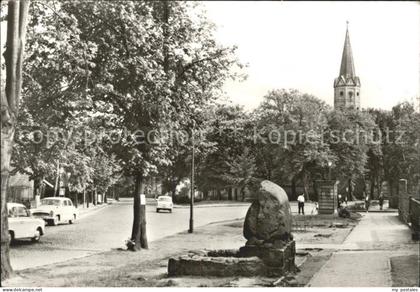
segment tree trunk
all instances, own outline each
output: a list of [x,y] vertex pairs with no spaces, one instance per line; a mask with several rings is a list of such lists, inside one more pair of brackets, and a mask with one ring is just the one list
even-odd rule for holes
[[242,187],[241,190],[242,199],[241,199],[243,203],[245,199],[245,187]]
[[87,206],[85,207],[89,208],[89,206],[91,198],[91,191],[88,191],[87,201],[85,202],[87,202]]
[[13,271],[10,263],[9,254],[9,244],[8,240],[9,236],[8,227],[7,196],[7,187],[9,178],[10,160],[11,156],[13,139],[14,129],[7,133],[5,128],[2,124],[1,143],[1,235],[1,280],[9,278]]
[[318,188],[317,184],[315,180],[313,180],[313,188],[315,196],[316,197],[312,199],[315,201],[318,201],[319,199]]
[[296,176],[293,176],[292,180],[291,191],[292,192],[291,195],[291,199],[294,200],[297,198],[296,189]]
[[119,190],[118,188],[116,193],[114,188],[114,194],[116,201],[119,201]]
[[85,207],[86,199],[86,191],[84,187],[83,189],[83,207]]
[[238,201],[238,190],[235,186],[235,201]]
[[41,193],[41,187],[43,178],[38,176],[34,178],[33,185],[33,196],[34,198],[38,195],[39,197]]
[[93,205],[96,206],[97,204],[97,188],[95,187],[93,191]]
[[218,196],[218,200],[222,200],[222,194],[220,189],[218,189],[217,192]]
[[382,183],[379,176],[377,178],[377,193],[378,199],[381,194]]
[[232,188],[229,188],[228,191],[228,200],[232,200]]
[[7,194],[7,188],[10,170],[10,163],[19,104],[21,95],[22,77],[22,65],[24,54],[26,29],[29,6],[29,1],[8,1],[8,8],[7,33],[6,50],[4,54],[6,69],[6,76],[5,93],[1,92],[1,196],[0,200],[1,218],[0,230],[1,252],[1,281],[9,278],[13,271],[10,262],[9,254],[8,231]]
[[303,177],[302,182],[303,180],[304,194],[305,200],[309,201],[309,178],[307,173],[306,170],[303,174]]
[[130,250],[135,251],[139,250],[142,248],[148,249],[148,244],[146,230],[146,207],[145,202],[141,202],[141,194],[143,194],[144,188],[143,175],[137,173],[135,183],[135,189],[133,197],[134,198],[133,211],[134,216],[133,221],[133,225],[131,239],[134,243],[134,245],[130,247]]
[[370,186],[370,193],[369,197],[372,199],[374,199],[374,195],[375,183],[375,179],[372,177],[370,180],[371,185]]

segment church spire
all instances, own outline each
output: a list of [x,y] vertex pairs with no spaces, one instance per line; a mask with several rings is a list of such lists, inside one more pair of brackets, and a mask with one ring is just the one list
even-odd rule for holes
[[358,76],[356,76],[353,59],[348,27],[348,20],[345,39],[341,63],[340,72],[338,77],[334,81],[334,107],[337,108],[342,108],[340,109],[351,107],[356,109],[360,109],[360,80]]
[[355,72],[353,58],[349,35],[348,24],[349,23],[347,20],[347,26],[345,40],[342,57],[341,63],[340,72],[339,76],[342,76],[346,78],[355,76]]

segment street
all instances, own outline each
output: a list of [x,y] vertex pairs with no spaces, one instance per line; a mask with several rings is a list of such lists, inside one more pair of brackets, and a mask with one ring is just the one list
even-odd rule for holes
[[[46,233],[37,244],[28,241],[20,241],[11,246],[10,254],[13,270],[20,270],[37,266],[60,262],[118,248],[125,248],[125,240],[129,239],[131,233],[133,214],[132,208],[133,204],[132,199],[122,199],[122,200],[102,209],[93,212],[78,220],[72,225],[46,226]],[[153,203],[147,206],[146,218],[147,222],[147,234],[149,242],[187,230],[189,225],[189,208],[174,208],[173,213],[165,212],[157,213]],[[196,227],[219,221],[229,220],[244,217],[249,205],[238,206],[210,207],[201,206],[194,209],[194,223]]]

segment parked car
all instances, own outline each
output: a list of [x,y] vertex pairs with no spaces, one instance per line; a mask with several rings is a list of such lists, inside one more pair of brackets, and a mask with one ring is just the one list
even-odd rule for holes
[[16,239],[25,239],[30,238],[34,242],[38,242],[42,236],[45,232],[45,221],[41,219],[35,218],[30,216],[30,213],[27,209],[23,204],[15,203],[7,203],[8,216],[9,234],[9,243]]
[[159,196],[157,199],[157,203],[156,212],[158,212],[161,210],[167,210],[172,213],[173,206],[172,197],[168,196]]
[[31,210],[32,216],[44,219],[47,223],[54,226],[60,223],[67,222],[70,224],[74,223],[78,216],[78,210],[74,206],[72,202],[69,198],[61,197],[48,197],[41,200],[41,205],[37,208]]

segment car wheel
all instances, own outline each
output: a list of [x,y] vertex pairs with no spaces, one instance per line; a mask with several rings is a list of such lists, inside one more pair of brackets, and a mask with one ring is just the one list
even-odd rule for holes
[[8,235],[9,233],[8,240],[8,244],[11,245],[14,241],[14,233],[10,231],[9,231]]
[[33,242],[39,242],[41,237],[41,233],[39,229],[37,229],[35,233],[35,236],[30,240]]
[[172,213],[172,209],[170,209],[169,212]]
[[76,220],[76,216],[74,213],[73,217],[74,218],[69,220],[69,224],[73,224]]
[[57,217],[56,215],[52,221],[52,225],[54,226],[57,226],[59,222],[59,217],[57,214]]
[[159,213],[160,209],[156,209],[156,212]]

